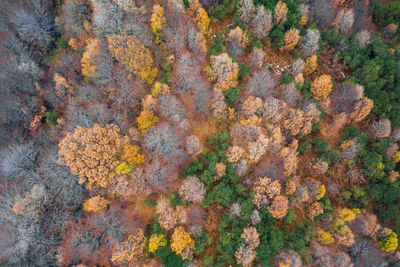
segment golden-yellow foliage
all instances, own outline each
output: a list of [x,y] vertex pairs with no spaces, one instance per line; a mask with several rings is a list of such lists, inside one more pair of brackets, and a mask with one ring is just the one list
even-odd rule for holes
[[207,13],[203,8],[199,8],[197,11],[197,14],[195,19],[197,23],[197,25],[199,29],[202,34],[207,35],[210,21],[209,17]]
[[398,246],[398,237],[396,233],[391,229],[388,229],[389,234],[379,240],[379,243],[381,247],[382,251],[389,252],[396,250]]
[[356,213],[354,211],[347,208],[344,208],[337,211],[337,215],[340,219],[340,220],[344,222],[344,223],[347,222],[353,221],[356,217]]
[[159,93],[163,92],[164,93],[168,92],[169,90],[169,86],[167,84],[161,83],[157,81],[151,89],[151,96],[153,97],[157,97]]
[[146,238],[142,229],[137,229],[135,233],[129,236],[127,240],[124,241],[120,244],[118,244],[113,248],[111,260],[113,264],[120,266],[130,264],[140,264],[134,266],[139,266],[145,258],[147,253],[146,252]]
[[316,198],[316,200],[318,200],[322,199],[325,195],[326,191],[326,188],[324,184],[322,184],[319,190],[319,194]]
[[161,33],[160,31],[165,28],[166,24],[166,20],[164,16],[164,9],[159,4],[155,4],[153,7],[153,12],[151,18],[151,28],[153,33],[155,37],[155,40],[157,44],[161,44],[163,43],[160,38]]
[[129,174],[133,169],[133,167],[132,166],[127,164],[126,162],[123,162],[117,166],[116,171],[117,173],[121,175],[122,173],[122,175]]
[[327,98],[331,92],[333,86],[331,76],[329,75],[324,74],[319,77],[316,78],[312,83],[310,90],[314,96],[316,98],[319,100],[323,100]]
[[305,74],[310,74],[315,71],[318,65],[317,63],[317,59],[318,59],[316,55],[311,55],[313,56],[308,57],[305,62],[305,66],[304,70]]
[[148,249],[150,253],[154,253],[160,247],[165,246],[167,245],[167,241],[164,235],[162,234],[152,234],[149,240],[149,247]]
[[147,110],[143,110],[140,114],[140,115],[141,116],[137,117],[138,129],[143,133],[147,132],[158,120],[158,117],[151,111]]
[[86,188],[90,188],[95,183],[102,187],[106,187],[113,182],[113,173],[115,169],[121,162],[117,156],[125,146],[129,144],[129,137],[121,135],[118,127],[112,123],[105,126],[98,124],[94,124],[92,128],[88,128],[78,126],[73,133],[69,133],[59,142],[59,154],[63,157],[58,160],[58,164],[68,166],[73,174],[78,175],[80,184],[87,182]]
[[318,231],[317,232],[316,238],[317,242],[318,242],[323,245],[328,245],[334,242],[334,238],[332,236],[329,232],[326,232],[322,230],[320,230]]
[[302,15],[299,21],[299,25],[302,26],[306,25],[307,21],[307,16],[303,15],[303,17]]
[[129,144],[124,147],[121,155],[121,159],[131,165],[134,166],[136,165],[144,162],[144,155],[139,153],[140,148],[138,146]]
[[400,161],[400,151],[399,151],[393,156],[393,160],[396,164],[397,163]]
[[96,52],[96,48],[98,41],[97,39],[88,39],[85,51],[82,56],[81,60],[81,64],[82,74],[89,77],[95,72],[97,68],[93,64],[92,57],[95,56]]
[[106,208],[110,201],[107,200],[100,196],[97,196],[90,198],[83,203],[83,209],[88,212],[95,212],[100,211],[105,208]]
[[136,74],[144,80],[151,84],[153,83],[157,75],[157,68],[153,67],[153,60],[149,50],[143,46],[137,38],[124,33],[122,34],[114,34],[108,37],[109,46],[109,50],[112,56],[118,60],[122,64],[130,71]]
[[190,254],[189,251],[193,251],[193,250],[195,246],[195,242],[185,230],[182,226],[179,226],[174,229],[174,232],[171,238],[171,249],[178,254],[182,256],[182,259],[188,259]]

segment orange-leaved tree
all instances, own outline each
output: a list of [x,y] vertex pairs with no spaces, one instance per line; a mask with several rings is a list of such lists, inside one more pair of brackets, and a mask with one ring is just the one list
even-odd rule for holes
[[83,203],[83,209],[88,212],[95,212],[100,211],[105,208],[106,208],[109,203],[109,201],[98,195],[99,196],[97,196],[90,198]]
[[146,245],[147,240],[142,229],[137,229],[135,233],[129,236],[127,240],[124,241],[120,244],[118,244],[113,248],[111,260],[113,264],[117,265],[117,266],[133,264],[133,266],[139,266],[147,256],[147,252]]
[[318,77],[312,82],[310,90],[316,99],[320,100],[324,100],[328,97],[332,90],[333,85],[331,76],[325,74]]
[[275,13],[274,15],[276,23],[278,24],[286,21],[287,17],[286,17],[288,10],[286,3],[282,2],[283,1],[278,1],[275,8]]
[[86,187],[90,189],[93,184],[95,183],[102,187],[106,187],[112,183],[115,168],[121,163],[117,156],[125,146],[129,144],[129,137],[121,135],[118,127],[112,123],[105,126],[98,124],[94,124],[92,128],[78,126],[73,133],[69,133],[59,142],[59,154],[63,157],[58,160],[58,164],[68,166],[73,174],[78,175],[80,184],[87,182]]
[[301,32],[297,29],[292,29],[287,32],[284,34],[285,45],[280,48],[280,49],[285,51],[289,51],[293,50],[298,43],[300,36],[299,34]]

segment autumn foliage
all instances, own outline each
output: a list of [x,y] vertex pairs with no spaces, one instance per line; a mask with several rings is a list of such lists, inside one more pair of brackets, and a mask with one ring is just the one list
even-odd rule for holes
[[157,68],[153,67],[153,60],[149,50],[143,46],[140,42],[136,37],[125,34],[114,34],[108,37],[109,46],[109,50],[112,56],[117,60],[123,65],[125,66],[127,70],[137,75],[141,78],[149,83],[153,83],[157,75]]
[[92,59],[96,54],[96,46],[99,41],[96,39],[88,39],[85,51],[82,56],[81,63],[82,70],[82,74],[89,77],[95,72],[96,68]]
[[315,79],[312,84],[310,89],[313,94],[317,99],[322,100],[326,99],[329,95],[332,90],[333,85],[332,84],[331,77],[328,75],[321,75],[321,76]]
[[158,120],[158,118],[152,111],[148,110],[143,110],[137,118],[138,129],[143,133],[146,133]]
[[116,244],[113,249],[111,260],[113,264],[119,265],[124,264],[138,264],[144,260],[147,254],[146,243],[146,238],[142,229],[137,229],[134,234],[128,236],[128,238],[120,244]]
[[153,34],[154,34],[156,43],[161,44],[162,44],[161,37],[161,31],[166,25],[166,20],[164,16],[164,8],[157,4],[153,6],[153,12],[151,18],[151,27]]
[[111,124],[104,126],[95,123],[92,128],[87,128],[78,126],[73,133],[69,133],[60,141],[59,146],[60,149],[59,154],[63,157],[59,159],[58,163],[69,167],[73,173],[79,177],[79,182],[83,183],[87,182],[86,187],[90,189],[94,183],[102,187],[106,187],[112,183],[115,169],[121,162],[116,156],[120,153],[125,146],[129,144],[129,138],[120,134],[119,128],[115,125]]
[[195,242],[185,230],[182,226],[179,226],[175,228],[171,238],[171,249],[178,254],[181,255],[182,259],[191,259],[193,255],[193,251],[195,243]]
[[166,246],[167,245],[167,241],[164,235],[162,234],[153,234],[149,239],[149,243],[148,247],[149,253],[154,253],[160,247]]
[[211,69],[210,74],[213,80],[215,80],[215,88],[220,90],[225,91],[237,85],[238,81],[237,82],[239,68],[237,63],[232,61],[233,60],[226,53],[216,56],[211,56]]
[[95,212],[100,211],[106,207],[109,202],[109,201],[100,196],[95,196],[85,201],[83,205],[83,209],[88,212]]
[[398,235],[400,228],[400,87],[399,41],[400,1],[290,0],[152,0],[1,0],[0,6],[0,266],[173,266],[265,266],[288,267],[313,266],[351,267],[362,266],[397,266],[400,262]]
[[287,32],[286,32],[284,37],[285,43],[285,45],[280,49],[283,50],[289,51],[293,50],[298,43],[300,38],[300,34],[299,36],[300,31],[297,29],[292,29]]

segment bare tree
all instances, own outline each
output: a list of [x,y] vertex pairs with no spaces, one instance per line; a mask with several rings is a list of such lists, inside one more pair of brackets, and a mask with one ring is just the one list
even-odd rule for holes
[[8,147],[2,151],[2,155],[0,163],[0,169],[2,173],[6,176],[8,180],[13,180],[15,181],[25,177],[33,175],[35,171],[35,167],[38,154],[38,149],[37,145],[33,143],[19,145],[13,144]]
[[269,31],[270,31],[273,25],[272,18],[272,14],[270,10],[266,10],[264,6],[262,5],[261,5],[257,7],[257,11],[251,23],[251,31],[255,34],[258,39],[262,39],[269,35]]
[[258,48],[253,48],[253,49],[250,56],[250,66],[255,69],[261,69],[263,65],[264,59],[264,54],[262,50]]
[[332,3],[332,1],[328,0],[311,0],[310,3],[312,17],[312,21],[316,23],[319,27],[326,28],[333,20],[335,16],[335,9]]
[[174,96],[169,94],[164,94],[159,97],[159,108],[161,112],[162,116],[167,117],[165,118],[169,119],[170,123],[175,126],[179,124],[186,116],[186,110],[182,103]]
[[239,6],[238,10],[239,14],[241,20],[246,23],[249,24],[253,18],[255,14],[255,8],[252,0],[242,0],[239,2]]
[[20,39],[39,53],[39,55],[45,55],[53,45],[56,35],[52,6],[51,2],[46,0],[40,0],[38,1],[30,1],[21,3],[20,9],[16,10],[11,19],[15,25],[17,33]]
[[382,252],[375,242],[371,239],[367,237],[361,237],[356,239],[354,243],[348,250],[351,258],[356,266],[374,267],[372,266],[386,266],[387,262],[383,256]]
[[373,138],[377,139],[381,139],[387,137],[389,137],[391,132],[391,123],[389,120],[385,119],[383,119],[376,121],[372,122],[369,128],[370,132],[371,133]]
[[183,182],[180,187],[179,193],[183,198],[184,200],[189,201],[196,203],[202,203],[206,192],[204,185],[200,180],[200,179],[194,176],[193,176],[186,178]]
[[62,17],[65,34],[66,39],[75,38],[82,38],[88,34],[84,26],[85,21],[90,21],[91,17],[91,11],[90,7],[86,1],[80,0],[67,0],[63,3],[63,7],[62,11],[63,13]]
[[254,73],[249,79],[247,83],[247,88],[248,86],[251,95],[259,97],[264,99],[267,97],[272,95],[272,91],[271,91],[275,86],[276,84],[273,78],[268,70],[264,69]]
[[355,35],[355,39],[358,40],[359,43],[361,48],[363,48],[364,47],[370,43],[370,38],[371,36],[368,30],[362,30]]
[[168,123],[162,123],[157,126],[149,131],[146,135],[144,140],[146,149],[154,156],[161,156],[172,161],[176,161],[183,156],[183,151],[182,147],[183,141],[178,132],[174,131],[174,130]]
[[318,30],[316,29],[309,29],[308,28],[307,33],[303,38],[301,42],[301,49],[302,53],[306,56],[310,56],[316,53],[319,48],[319,42],[320,34]]

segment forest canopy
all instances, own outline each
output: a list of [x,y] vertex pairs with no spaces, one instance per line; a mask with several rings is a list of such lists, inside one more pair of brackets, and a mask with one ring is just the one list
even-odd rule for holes
[[0,266],[203,266],[207,267],[238,266],[291,266],[400,266],[400,249],[398,245],[400,224],[400,1],[357,0],[72,0],[2,0],[0,7]]

